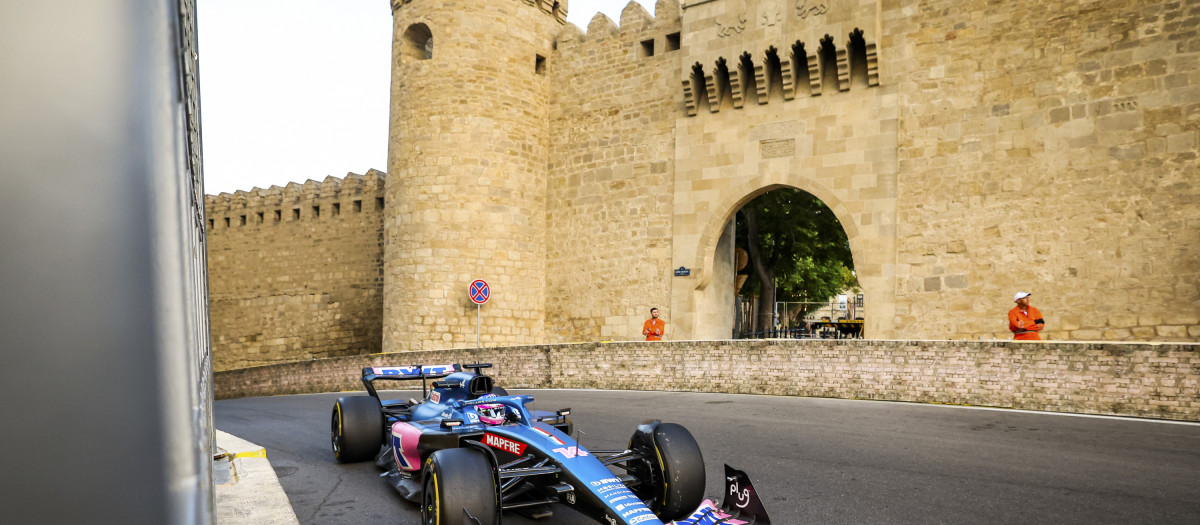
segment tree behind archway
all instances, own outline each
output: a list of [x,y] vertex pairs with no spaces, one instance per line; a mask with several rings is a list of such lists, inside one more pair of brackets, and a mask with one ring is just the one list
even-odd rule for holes
[[753,330],[770,330],[773,326],[774,303],[780,298],[806,302],[823,302],[846,289],[857,285],[849,242],[839,220],[825,204],[812,194],[793,188],[783,188],[766,192],[743,206],[738,212],[737,233],[738,244],[749,253],[748,271],[757,279],[750,279],[740,292],[743,298],[758,297],[758,316]]

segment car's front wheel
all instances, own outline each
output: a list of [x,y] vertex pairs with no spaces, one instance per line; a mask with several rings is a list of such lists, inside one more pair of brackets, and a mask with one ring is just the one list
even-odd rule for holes
[[335,458],[340,462],[347,463],[363,461],[371,459],[378,453],[383,442],[383,416],[380,402],[372,396],[349,396],[337,399],[331,418],[331,444]]
[[422,523],[429,525],[469,523],[478,523],[482,525],[495,525],[500,523],[500,513],[496,480],[490,461],[481,452],[463,448],[437,450],[427,458],[423,471],[424,489],[422,511]]
[[705,469],[700,448],[688,430],[680,424],[653,422],[639,426],[631,440],[630,448],[642,454],[642,459],[629,462],[630,472],[639,482],[632,490],[663,520],[672,520],[685,516],[697,508],[702,501],[705,485]]

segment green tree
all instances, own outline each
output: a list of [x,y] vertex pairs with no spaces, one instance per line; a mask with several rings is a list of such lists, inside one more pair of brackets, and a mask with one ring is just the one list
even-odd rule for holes
[[[781,188],[764,193],[743,206],[738,212],[737,233],[738,242],[749,254],[748,270],[756,279],[748,279],[740,294],[747,300],[757,295],[759,302],[756,330],[769,329],[772,325],[773,310],[776,300],[823,302],[840,292],[858,285],[847,237],[838,219],[826,205],[813,195],[795,188]],[[808,313],[806,306],[800,313]]]

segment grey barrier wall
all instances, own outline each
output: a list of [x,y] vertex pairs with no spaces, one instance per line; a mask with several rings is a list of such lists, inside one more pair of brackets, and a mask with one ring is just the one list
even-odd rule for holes
[[1189,343],[1019,342],[997,341],[791,340],[731,341],[583,344],[408,352],[322,359],[219,372],[214,377],[217,398],[360,390],[362,367],[486,361],[496,365],[490,372],[502,386],[514,388],[580,388],[714,392],[924,402],[1200,421],[1200,344]]
[[193,0],[95,0],[70,2],[0,1],[0,170],[5,184],[0,196],[0,344],[5,359],[0,371],[4,431],[0,440],[0,505],[6,523],[186,524],[212,522],[211,368],[204,256],[198,78]]

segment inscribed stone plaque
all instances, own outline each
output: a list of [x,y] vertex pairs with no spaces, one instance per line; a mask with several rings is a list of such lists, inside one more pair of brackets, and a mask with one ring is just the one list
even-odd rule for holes
[[761,148],[761,159],[768,159],[795,156],[795,139],[786,139],[784,140],[764,140],[760,142]]
[[771,139],[783,139],[789,137],[793,137],[803,132],[804,128],[803,124],[797,120],[783,121],[755,126],[751,129],[750,136],[751,140],[756,140],[765,141]]

